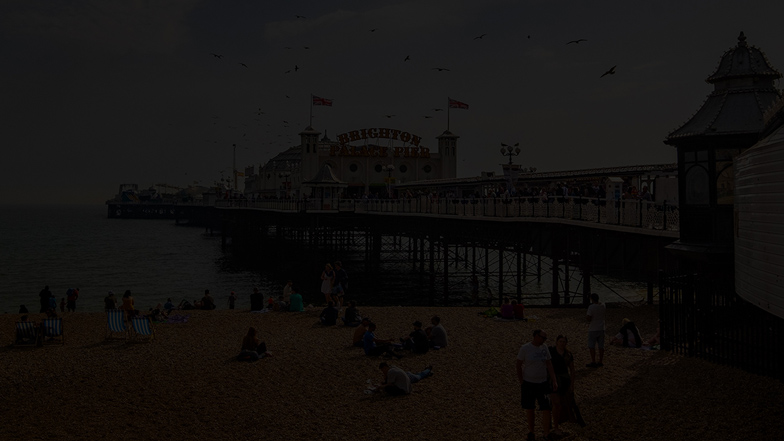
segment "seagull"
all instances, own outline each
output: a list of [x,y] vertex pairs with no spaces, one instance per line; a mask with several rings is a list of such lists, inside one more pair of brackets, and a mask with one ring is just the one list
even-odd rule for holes
[[579,39],[577,40],[573,40],[566,43],[568,45],[573,43],[578,44],[583,41],[588,41],[585,39]]
[[284,125],[285,124],[289,124],[289,122],[285,120],[283,120]]
[[396,115],[384,115],[385,117],[390,118],[394,117]]
[[438,70],[439,72],[442,71],[450,71],[450,69],[444,68],[435,67],[431,69],[434,70]]
[[247,68],[249,67],[244,63],[241,63],[241,61],[239,64],[244,67]]
[[304,16],[300,15],[296,15],[296,18],[307,18]]
[[217,58],[221,59],[223,56],[223,55],[212,53],[210,54]]
[[617,66],[618,65],[614,66],[600,76],[600,78],[605,76],[609,74],[611,75],[615,74],[615,70]]
[[369,30],[369,32],[374,32],[378,29],[376,28]]
[[294,71],[298,71],[299,69],[298,65],[295,65]]
[[404,61],[408,61],[410,60],[410,56],[407,55],[404,60]]
[[283,48],[285,49],[292,49],[292,48],[287,46],[285,47]]
[[283,73],[287,74],[291,72],[291,71],[292,70],[288,70]]
[[530,39],[531,37],[531,35],[528,35],[527,38]]
[[303,46],[303,48],[307,50],[311,48],[307,46]]
[[429,119],[427,118],[432,118],[432,116],[424,116],[424,118]]
[[478,36],[473,38],[474,40],[481,39],[488,34],[484,33]]
[[443,111],[443,109],[439,108],[434,108],[433,110],[437,112],[438,111]]

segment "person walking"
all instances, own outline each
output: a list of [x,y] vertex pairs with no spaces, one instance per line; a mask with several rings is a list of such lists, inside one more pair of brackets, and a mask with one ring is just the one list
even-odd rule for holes
[[[603,366],[605,335],[605,326],[606,306],[599,302],[599,296],[593,292],[590,297],[592,304],[588,307],[587,314],[587,321],[589,322],[588,337],[588,346],[591,358],[591,362],[585,366],[592,368]],[[596,346],[599,352],[598,363],[596,360]]]
[[67,297],[67,308],[69,312],[75,312],[76,308],[76,301],[79,296],[79,288],[73,288],[68,290]]
[[528,429],[527,441],[535,441],[534,427],[535,423],[535,411],[536,403],[539,402],[539,409],[542,413],[543,433],[546,440],[554,440],[554,435],[550,433],[551,417],[551,406],[549,394],[558,390],[557,378],[552,365],[550,352],[544,344],[548,335],[539,329],[533,331],[533,337],[532,341],[521,346],[517,356],[516,367],[517,376],[521,387],[521,407],[525,409]]

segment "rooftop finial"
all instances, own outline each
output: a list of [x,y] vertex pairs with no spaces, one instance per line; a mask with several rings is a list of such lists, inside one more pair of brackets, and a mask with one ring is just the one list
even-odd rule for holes
[[739,43],[738,44],[739,47],[743,47],[747,46],[746,39],[745,35],[743,31],[741,31],[739,36],[738,39]]

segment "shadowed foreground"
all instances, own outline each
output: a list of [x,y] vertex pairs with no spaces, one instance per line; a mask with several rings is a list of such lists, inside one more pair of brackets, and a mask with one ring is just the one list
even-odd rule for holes
[[[415,372],[432,363],[435,376],[415,384],[412,395],[401,397],[363,394],[367,379],[381,379],[377,367],[382,357],[366,358],[360,349],[350,347],[351,328],[317,326],[319,308],[300,313],[251,314],[245,311],[191,311],[189,323],[155,325],[156,339],[150,343],[105,342],[106,319],[103,313],[65,314],[66,345],[37,348],[9,348],[17,314],[0,315],[0,385],[0,439],[287,439],[384,440],[524,439],[526,430],[514,365],[519,346],[530,339],[533,328],[546,329],[553,344],[558,334],[566,334],[576,358],[576,395],[588,427],[566,424],[561,427],[579,440],[677,439],[724,440],[779,437],[784,427],[784,386],[776,380],[657,351],[609,347],[603,368],[587,369],[585,310],[530,309],[539,319],[531,322],[505,322],[482,318],[476,314],[483,308],[371,307],[359,309],[378,323],[378,338],[397,338],[410,332],[414,319],[427,323],[431,314],[439,314],[451,340],[448,348],[389,362]],[[608,309],[608,342],[625,316],[635,321],[646,338],[656,331],[656,307]],[[256,326],[273,356],[254,363],[235,362],[242,337],[250,326]]]

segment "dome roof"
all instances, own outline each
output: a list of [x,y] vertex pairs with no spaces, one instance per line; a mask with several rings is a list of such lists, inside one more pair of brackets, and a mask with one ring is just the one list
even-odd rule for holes
[[726,51],[723,55],[715,72],[705,80],[712,84],[723,80],[748,77],[767,77],[771,79],[781,78],[782,74],[772,67],[763,52],[758,48],[747,45],[745,36],[742,31],[738,38],[738,45]]

